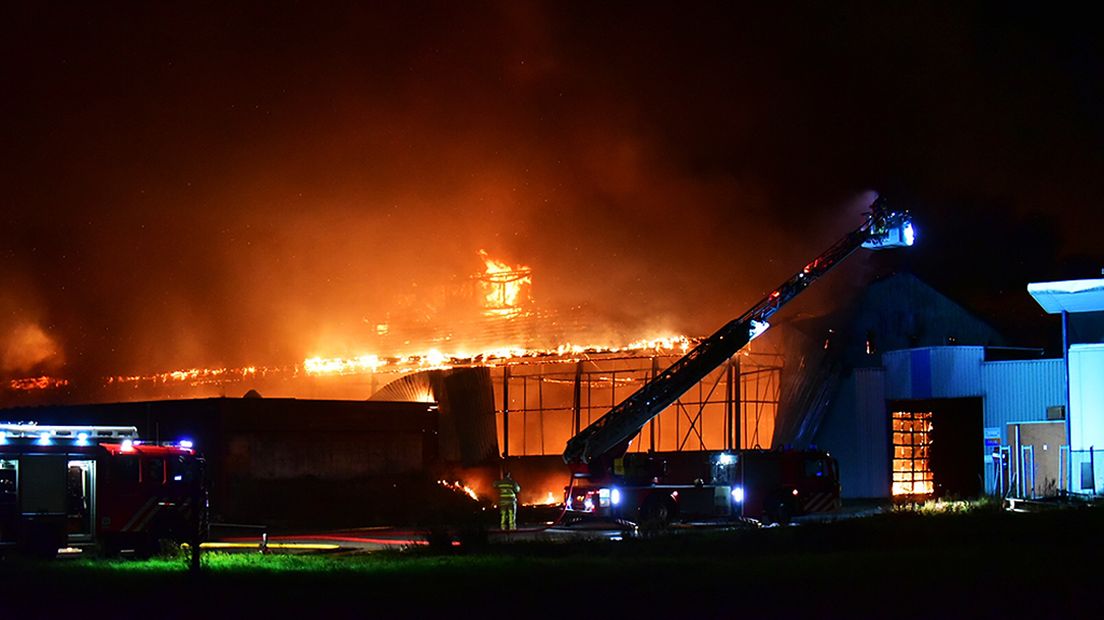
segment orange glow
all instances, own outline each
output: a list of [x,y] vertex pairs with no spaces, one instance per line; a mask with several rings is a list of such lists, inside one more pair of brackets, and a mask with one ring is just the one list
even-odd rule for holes
[[232,368],[196,368],[175,370],[147,375],[118,375],[106,377],[104,381],[105,385],[149,383],[161,384],[172,383],[181,383],[193,386],[221,384],[239,382],[257,376],[263,376],[278,372],[282,372],[286,369],[252,366]]
[[438,480],[438,484],[444,487],[457,492],[465,494],[473,500],[478,501],[480,500],[475,490],[459,481],[449,482],[445,480]]
[[528,349],[517,346],[505,346],[474,353],[459,351],[446,353],[436,349],[395,357],[381,357],[370,353],[352,358],[334,358],[312,357],[303,361],[303,370],[309,375],[322,376],[362,374],[376,372],[382,369],[397,372],[425,369],[503,363],[519,358],[579,356],[629,351],[686,352],[696,341],[685,336],[663,336],[637,340],[624,345],[604,344],[578,345],[567,343],[552,349]]
[[526,505],[533,506],[553,506],[561,503],[561,499],[556,497],[553,491],[547,491],[545,496]]
[[43,375],[45,376],[14,379],[9,382],[11,390],[22,391],[40,390],[57,388],[69,385],[69,380],[58,378]]
[[893,466],[892,495],[897,496],[912,496],[929,495],[934,492],[933,474],[930,468],[930,454],[932,423],[932,412],[897,412],[892,413],[893,435]]
[[484,294],[483,305],[485,315],[510,318],[520,315],[523,311],[522,306],[530,301],[528,292],[532,284],[531,268],[527,266],[511,267],[507,264],[492,258],[483,250],[479,250],[479,254],[485,264],[485,272],[479,276],[480,284]]

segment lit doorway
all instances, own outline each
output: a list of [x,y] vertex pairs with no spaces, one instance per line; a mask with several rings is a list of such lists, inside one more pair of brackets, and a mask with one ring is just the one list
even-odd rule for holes
[[932,411],[893,411],[891,415],[892,419],[893,445],[892,474],[892,496],[897,497],[911,497],[924,498],[930,496],[934,491],[934,477],[931,468],[930,458],[932,426]]
[[18,459],[0,459],[0,543],[8,543],[16,541],[17,528],[19,523],[18,487]]
[[88,542],[92,540],[94,532],[95,520],[95,460],[68,460],[67,477],[66,526],[69,542]]
[[897,498],[966,498],[977,497],[982,493],[985,461],[987,456],[982,435],[982,399],[974,397],[890,402],[892,495]]

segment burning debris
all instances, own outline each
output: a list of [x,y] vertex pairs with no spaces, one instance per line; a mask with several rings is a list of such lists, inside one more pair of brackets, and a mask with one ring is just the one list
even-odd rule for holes
[[10,389],[17,391],[25,391],[54,389],[64,387],[69,385],[69,380],[58,378],[43,375],[45,376],[14,379],[9,382]]
[[459,481],[450,482],[446,480],[437,480],[438,484],[448,489],[465,495],[475,501],[481,501],[475,490]]

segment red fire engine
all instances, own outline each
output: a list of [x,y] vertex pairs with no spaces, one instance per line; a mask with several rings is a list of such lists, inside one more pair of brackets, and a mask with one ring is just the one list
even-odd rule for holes
[[60,548],[97,544],[106,555],[130,548],[138,555],[148,555],[156,551],[161,540],[190,541],[202,525],[206,504],[202,459],[187,440],[169,444],[144,443],[138,439],[136,427],[88,426],[53,426],[22,424],[0,424],[0,545],[17,546],[35,554],[51,556]]
[[828,454],[815,450],[793,451],[747,450],[702,454],[705,459],[670,483],[665,459],[659,454],[627,453],[632,441],[650,421],[769,327],[768,318],[859,248],[878,249],[909,246],[914,242],[911,218],[907,212],[891,210],[882,198],[876,199],[862,223],[740,316],[724,326],[568,441],[563,458],[572,470],[573,480],[566,497],[566,517],[593,514],[636,522],[656,522],[663,524],[674,518],[744,517],[785,523],[791,516],[838,508],[840,495],[838,465]]

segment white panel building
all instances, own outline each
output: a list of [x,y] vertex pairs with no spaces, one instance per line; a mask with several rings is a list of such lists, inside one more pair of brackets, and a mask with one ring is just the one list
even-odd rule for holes
[[[1037,497],[1062,491],[1104,494],[1104,343],[1069,344],[1064,337],[1064,358],[1040,358],[1005,348],[978,346],[933,346],[898,349],[881,354],[881,367],[853,369],[841,382],[839,391],[816,435],[815,444],[840,460],[844,497],[885,497],[895,493],[919,494],[928,490],[956,495],[999,492]],[[1104,280],[1031,284],[1028,290],[1046,311],[1062,315],[1064,335],[1071,312],[1104,312]]]

